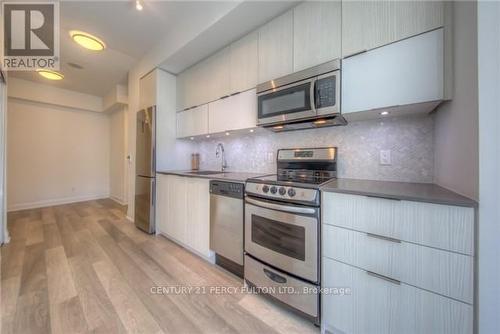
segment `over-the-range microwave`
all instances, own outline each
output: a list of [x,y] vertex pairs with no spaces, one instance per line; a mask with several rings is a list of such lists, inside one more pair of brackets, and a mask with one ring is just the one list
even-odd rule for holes
[[340,60],[334,60],[329,62],[257,85],[258,113],[258,125],[270,128],[275,131],[297,130],[298,129],[347,124],[345,120],[340,113]]

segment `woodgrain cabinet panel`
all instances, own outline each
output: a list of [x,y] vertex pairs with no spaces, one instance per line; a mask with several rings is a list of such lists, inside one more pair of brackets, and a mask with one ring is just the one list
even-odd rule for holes
[[297,71],[323,63],[341,57],[341,1],[307,1],[297,6],[293,10],[293,41],[293,70]]
[[342,1],[342,56],[345,57],[364,50],[368,50],[444,26],[444,5],[442,1]]
[[284,14],[274,19],[259,29],[259,72],[258,79],[259,83],[265,82],[288,74],[293,72],[293,11],[289,11]]
[[367,232],[427,246],[443,249],[473,256],[474,244],[473,240],[474,232],[474,208],[452,206],[418,202],[403,201],[354,195],[325,192],[323,196],[323,223],[346,228],[362,232]]
[[204,104],[195,108],[183,111],[177,113],[177,138],[185,138],[185,137],[202,135],[208,133],[208,104]]
[[381,238],[377,236],[328,225],[323,225],[323,255],[330,258],[401,281],[408,284],[472,304],[473,300],[473,257],[406,242],[398,242]]
[[235,42],[230,45],[230,93],[242,92],[253,88],[257,85],[258,67],[258,32],[253,32],[248,35]]
[[398,284],[370,274],[364,270],[327,258],[323,258],[323,288],[348,288],[348,294],[323,294],[323,301],[322,328],[325,333],[351,334],[380,333],[400,333],[425,334],[431,333],[450,334],[472,334],[473,322],[473,309],[471,305],[450,299],[403,283]]
[[220,132],[236,130],[252,128],[256,126],[257,118],[257,103],[256,90],[253,89],[222,99],[215,101],[209,104],[209,133],[220,133]]

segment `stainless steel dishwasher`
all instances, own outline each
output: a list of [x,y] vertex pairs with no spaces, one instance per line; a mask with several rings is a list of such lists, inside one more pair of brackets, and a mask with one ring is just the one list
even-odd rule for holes
[[210,247],[216,254],[216,264],[237,275],[243,277],[243,259],[244,201],[244,184],[224,181],[210,180]]

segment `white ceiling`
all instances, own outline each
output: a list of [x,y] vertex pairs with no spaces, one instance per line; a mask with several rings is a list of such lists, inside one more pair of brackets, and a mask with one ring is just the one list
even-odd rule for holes
[[[199,35],[196,39],[186,44],[185,48],[173,55],[172,60],[166,59],[162,67],[176,72],[198,61],[233,40],[291,7],[296,2],[278,1],[268,2],[254,1],[239,3],[228,1],[144,1],[144,11],[136,11],[132,0],[102,2],[78,1],[60,2],[61,28],[61,72],[66,76],[62,81],[49,81],[32,72],[12,72],[12,76],[98,96],[105,96],[117,83],[126,84],[128,70],[143,56],[162,40],[166,33],[184,25],[206,11],[228,13],[208,31]],[[73,42],[69,36],[69,30],[82,30],[98,36],[105,41],[107,48],[102,52],[93,52],[82,48]],[[84,69],[75,69],[67,64],[74,63],[81,65]]]

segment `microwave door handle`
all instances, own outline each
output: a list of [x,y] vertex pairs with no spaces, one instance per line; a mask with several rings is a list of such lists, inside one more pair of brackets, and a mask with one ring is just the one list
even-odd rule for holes
[[317,112],[316,107],[316,84],[317,78],[313,78],[310,83],[310,98],[311,108],[315,113]]

